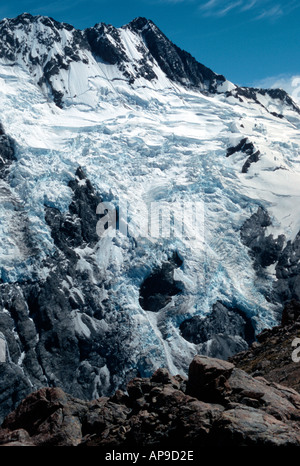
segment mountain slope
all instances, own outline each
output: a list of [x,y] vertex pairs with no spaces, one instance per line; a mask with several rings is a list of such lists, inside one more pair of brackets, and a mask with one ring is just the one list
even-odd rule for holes
[[60,386],[69,393],[83,399],[109,395],[135,375],[148,376],[163,365],[172,373],[186,375],[189,362],[196,352],[222,358],[247,348],[257,333],[279,322],[284,303],[291,299],[300,299],[298,271],[300,217],[299,206],[299,108],[284,91],[240,88],[207,68],[170,42],[151,21],[139,18],[119,29],[101,23],[84,31],[46,17],[25,14],[13,19],[4,19],[0,24],[0,107],[1,111],[0,172],[1,215],[0,220],[0,331],[5,338],[6,360],[0,365],[1,413],[6,413],[29,392],[43,386]]

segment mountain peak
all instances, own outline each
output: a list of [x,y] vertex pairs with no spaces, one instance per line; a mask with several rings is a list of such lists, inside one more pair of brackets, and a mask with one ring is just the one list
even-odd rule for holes
[[[85,65],[94,66],[94,75],[104,76],[108,70],[102,70],[102,66],[110,66],[109,73],[117,82],[124,81],[130,85],[148,86],[149,82],[156,88],[171,87],[175,84],[183,87],[210,94],[223,93],[228,97],[233,97],[240,101],[249,99],[262,106],[261,99],[265,97],[272,102],[282,102],[299,113],[298,107],[284,91],[266,91],[249,88],[241,88],[231,83],[222,75],[218,74],[199,62],[190,54],[173,43],[152,20],[145,17],[137,17],[127,24],[119,28],[100,22],[84,30],[79,30],[67,23],[59,22],[50,17],[25,12],[15,18],[0,20],[0,59],[20,65],[27,70],[45,94],[59,106],[63,106],[65,101],[73,102],[73,96],[83,95],[80,89],[85,88],[84,94],[88,94],[89,82],[82,83],[89,72]],[[68,89],[70,80],[66,76],[74,65],[80,63],[81,84],[76,77],[79,88]],[[273,109],[272,113],[281,117],[281,113]]]
[[14,18],[6,18],[0,22],[0,24],[8,24],[12,28],[20,26],[26,26],[39,23],[43,25],[52,29],[59,29],[57,30],[65,29],[69,30],[76,29],[71,25],[67,23],[60,22],[51,17],[43,15],[33,15],[30,13],[25,12]]
[[127,25],[124,27],[129,27],[132,29],[139,30],[139,31],[143,30],[146,26],[155,26],[157,29],[157,27],[153,22],[153,21],[144,17],[138,17],[133,20]]

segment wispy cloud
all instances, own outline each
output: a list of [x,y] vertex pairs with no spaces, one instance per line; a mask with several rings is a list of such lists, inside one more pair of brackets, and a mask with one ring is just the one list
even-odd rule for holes
[[86,2],[83,0],[66,0],[62,2],[58,0],[53,0],[55,1],[45,4],[46,5],[41,4],[41,6],[35,6],[37,7],[31,9],[31,13],[34,14],[40,14],[40,12],[46,12],[45,14],[47,14],[47,12],[50,12],[49,14],[56,14],[65,12],[84,4]]
[[242,12],[251,10],[252,8],[256,6],[259,1],[260,0],[253,0],[249,2],[243,2],[244,4],[241,8],[241,10]]
[[199,5],[199,10],[208,11],[215,11],[215,8],[219,7],[220,1],[221,0],[209,0],[208,2],[202,5]]
[[278,4],[270,8],[266,9],[257,15],[256,19],[258,20],[271,18],[272,19],[278,18],[282,16],[283,16],[284,12],[282,7],[280,7],[282,6]]
[[142,0],[146,3],[154,5],[165,4],[187,4],[198,3],[197,0]]
[[273,20],[290,13],[297,8],[300,8],[300,4],[298,0],[292,0],[284,2],[282,0],[278,0],[275,5],[273,0],[237,0],[229,2],[226,0],[209,0],[204,2],[198,2],[198,9],[201,14],[206,17],[223,17],[232,14],[242,14],[247,15],[249,19],[262,20],[272,19]]
[[225,16],[233,10],[241,6],[242,2],[243,4],[242,0],[234,2],[228,4],[227,6],[222,9],[220,9],[217,13],[218,16]]
[[[54,16],[57,14],[68,12],[72,12],[78,7],[86,5],[86,0],[66,0],[63,2],[59,0],[53,0],[47,3],[40,2],[36,0],[13,0],[0,5],[0,18],[7,17],[15,17],[20,14],[25,12],[30,14],[35,15],[43,14],[47,16]],[[89,0],[89,4],[97,2],[101,2],[101,0]]]

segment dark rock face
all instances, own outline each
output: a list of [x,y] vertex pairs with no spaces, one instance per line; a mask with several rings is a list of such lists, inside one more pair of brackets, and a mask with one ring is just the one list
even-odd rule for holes
[[[71,26],[65,23],[60,23],[51,18],[24,13],[13,19],[5,19],[0,22],[0,58],[5,59],[13,63],[18,61],[18,57],[22,57],[23,62],[27,66],[30,73],[35,76],[37,67],[41,67],[42,73],[37,83],[44,89],[49,88],[53,99],[57,106],[62,107],[62,101],[64,94],[61,90],[57,89],[53,77],[57,76],[61,70],[68,70],[71,62],[82,61],[81,52],[89,49],[88,43],[84,41],[82,34]],[[70,32],[69,37],[71,41],[64,46],[61,34],[64,30]],[[41,51],[38,55],[32,56],[32,42],[37,43]],[[55,46],[62,49],[61,52],[53,52]],[[22,34],[28,39],[24,41],[16,31]]]
[[[45,207],[45,214],[57,251],[47,265],[51,270],[45,282],[29,287],[26,298],[32,318],[39,334],[38,353],[40,362],[50,387],[58,385],[74,395],[91,400],[95,395],[95,389],[105,393],[114,389],[118,386],[128,365],[122,343],[123,338],[128,340],[129,325],[126,321],[126,314],[119,318],[121,328],[117,335],[109,330],[110,312],[109,303],[104,310],[101,272],[94,261],[93,257],[88,256],[85,260],[85,268],[80,266],[81,257],[77,250],[83,251],[86,246],[91,251],[99,239],[96,232],[96,224],[99,219],[96,210],[101,199],[80,168],[76,172],[76,178],[68,183],[73,192],[73,199],[69,207],[69,212],[63,214],[55,209]],[[107,374],[100,375],[103,366]],[[101,325],[105,316],[106,326]],[[112,323],[112,330],[118,323]],[[97,379],[99,384],[97,389]]]
[[5,134],[4,128],[0,122],[0,180],[7,176],[10,165],[16,160],[15,151],[15,144],[12,138]]
[[[43,386],[61,386],[64,390],[84,399],[93,399],[98,391],[103,395],[114,390],[127,380],[125,373],[129,374],[128,354],[124,349],[130,339],[130,326],[127,315],[117,315],[104,300],[102,286],[103,278],[93,256],[81,256],[79,252],[92,251],[99,239],[96,232],[96,225],[99,218],[96,212],[97,206],[101,199],[80,167],[69,184],[73,192],[73,198],[68,212],[64,213],[45,205],[45,214],[56,248],[53,255],[45,260],[42,266],[49,270],[45,279],[14,284],[8,283],[0,283],[0,331],[4,335],[10,357],[0,367],[0,419],[29,393]],[[116,335],[115,327],[120,327]]]
[[[124,48],[121,43],[121,38],[118,29],[110,25],[106,25],[101,23],[85,30],[85,36],[89,44],[94,55],[100,58],[107,63],[113,65],[117,64],[120,65],[124,60],[127,61],[127,57],[126,52]],[[109,36],[113,37],[113,41],[109,40]]]
[[[236,98],[242,102],[244,98],[252,100],[264,108],[268,111],[268,110],[259,100],[259,95],[268,96],[272,99],[277,100],[284,104],[288,105],[294,111],[300,114],[300,109],[288,94],[287,92],[282,89],[263,89],[259,88],[241,87],[237,86],[233,90],[226,93],[227,97],[231,96]],[[279,118],[283,118],[283,115],[272,112],[270,113]]]
[[280,299],[284,302],[293,299],[300,301],[300,283],[299,279],[300,273],[300,267],[299,263],[300,253],[300,231],[293,241],[288,241],[280,256],[276,266],[276,273],[277,281],[274,286],[274,290],[278,297]]
[[232,155],[237,152],[242,152],[249,155],[253,152],[254,147],[253,143],[249,142],[248,143],[248,138],[243,138],[237,145],[233,147],[229,147],[227,150],[227,154],[226,156],[228,157]]
[[81,168],[78,168],[75,174],[76,178],[69,182],[69,186],[72,190],[74,194],[73,199],[69,207],[69,212],[64,216],[56,209],[49,207],[45,207],[45,218],[51,229],[52,236],[57,247],[67,255],[72,253],[71,250],[84,244],[89,244],[92,248],[96,244],[99,238],[96,231],[96,227],[98,219],[96,213],[97,207],[101,200],[100,196],[95,192],[93,187],[85,175]]
[[257,270],[267,267],[277,262],[283,249],[285,239],[284,235],[281,235],[276,239],[271,235],[266,236],[266,228],[272,224],[271,219],[267,211],[263,208],[259,207],[256,213],[251,216],[243,225],[240,233],[243,244],[249,248],[250,253],[254,260],[254,265]]
[[158,369],[150,379],[135,378],[128,383],[127,394],[119,390],[111,398],[102,398],[92,401],[83,401],[66,394],[59,388],[43,388],[31,394],[11,413],[5,419],[0,430],[0,446],[97,446],[99,451],[129,451],[130,448],[144,451],[157,448],[199,448],[205,446],[300,446],[300,395],[296,391],[275,383],[268,382],[262,377],[252,377],[242,370],[235,367],[232,363],[196,355],[190,366],[188,381],[179,376],[172,377],[165,369]]
[[252,163],[255,163],[259,161],[260,151],[256,150],[252,142],[248,142],[248,138],[243,138],[240,142],[240,143],[233,147],[228,148],[227,150],[227,154],[226,156],[228,157],[237,152],[242,152],[249,156],[243,165],[242,169],[242,173],[247,173]]
[[126,63],[130,62],[122,43],[122,39],[120,34],[120,30],[110,25],[98,24],[91,28],[85,30],[84,35],[91,48],[92,53],[106,62],[112,65],[118,65],[119,70],[121,71],[131,84],[137,79],[142,77],[150,81],[157,79],[157,76],[153,68],[155,60],[171,81],[178,83],[186,87],[191,87],[203,89],[210,92],[216,92],[217,85],[225,81],[224,76],[218,75],[203,65],[199,63],[188,53],[182,50],[172,43],[152,21],[141,17],[134,20],[122,29],[128,29],[142,38],[141,44],[139,50],[143,56],[135,65],[135,73],[133,74],[126,69]]
[[296,321],[300,321],[300,302],[296,301],[297,300],[292,300],[286,304],[283,310],[281,321],[281,326],[285,327],[292,324],[293,325]]
[[183,337],[187,340],[201,347],[202,352],[210,356],[222,359],[226,359],[236,353],[246,349],[255,339],[255,331],[251,321],[243,312],[236,308],[230,309],[218,301],[213,307],[211,314],[204,318],[196,316],[184,321],[180,326],[180,330]]
[[[5,337],[7,349],[6,361],[0,364],[0,419],[5,414],[12,410],[22,399],[32,391],[32,385],[29,380],[27,375],[17,362],[23,357],[24,368],[35,375],[32,381],[36,381],[40,377],[41,382],[40,387],[45,381],[35,351],[36,337],[36,333],[34,325],[28,314],[28,309],[22,291],[18,285],[14,285],[0,284],[0,309],[1,313],[0,326],[0,330]],[[26,350],[26,355],[22,352]],[[6,312],[2,312],[5,308]]]
[[249,156],[245,163],[244,164],[242,168],[242,173],[247,173],[252,163],[257,163],[259,160],[260,151],[254,151],[254,148],[253,151]]
[[225,77],[221,75],[217,75],[211,70],[198,62],[188,53],[182,50],[172,43],[159,29],[153,22],[144,18],[137,18],[128,25],[128,28],[141,34],[151,54],[168,77],[173,81],[188,87],[195,87],[200,88],[204,85],[205,89],[211,92],[216,92],[216,86],[225,81]]
[[163,264],[161,268],[152,272],[144,281],[141,286],[140,293],[140,305],[144,310],[156,312],[165,307],[171,300],[173,295],[174,296],[181,292],[180,284],[174,280],[174,270],[182,265],[182,261],[176,253],[168,262]]
[[270,298],[274,302],[284,305],[291,300],[300,300],[300,280],[299,282],[300,270],[299,262],[300,256],[300,231],[296,236],[294,241],[286,241],[285,235],[280,235],[275,239],[272,234],[266,236],[266,228],[272,224],[271,219],[267,211],[260,206],[255,214],[254,214],[242,225],[240,233],[243,244],[249,248],[249,253],[253,259],[255,268],[258,273],[262,273],[265,268],[275,263],[276,278]]
[[250,346],[248,350],[235,355],[229,359],[231,362],[248,373],[253,376],[262,376],[272,382],[280,383],[294,389],[300,393],[300,362],[293,361],[293,351],[298,350],[293,343],[300,335],[300,302],[293,300],[285,304],[280,324],[272,329],[266,329],[257,336],[257,341]]
[[[298,113],[300,113],[300,110],[288,93],[285,90],[277,88],[278,89],[256,89],[258,93],[264,96],[267,95],[271,97],[273,99],[277,99],[281,101],[283,103],[285,103],[291,107],[292,109]],[[281,115],[275,115],[281,117],[283,116]]]

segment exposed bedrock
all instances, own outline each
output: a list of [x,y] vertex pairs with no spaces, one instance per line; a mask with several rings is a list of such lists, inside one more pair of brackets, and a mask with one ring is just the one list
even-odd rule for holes
[[299,231],[294,240],[286,240],[285,235],[280,235],[276,238],[271,234],[267,234],[267,228],[272,225],[271,217],[265,208],[259,207],[257,211],[243,224],[240,232],[242,243],[249,249],[249,253],[253,260],[254,266],[258,275],[263,275],[269,266],[274,265],[275,269],[275,277],[272,292],[268,298],[273,302],[278,303],[281,307],[291,299],[300,300],[300,233]]
[[228,148],[226,156],[228,157],[234,154],[234,153],[241,152],[247,155],[247,158],[242,167],[242,173],[247,173],[252,163],[256,163],[259,161],[260,157],[260,151],[255,149],[255,148],[254,144],[250,141],[248,141],[248,138],[243,138],[236,146]]
[[96,226],[99,217],[95,211],[101,199],[79,167],[69,185],[74,193],[68,212],[62,213],[57,209],[45,206],[45,215],[55,246],[54,253],[39,266],[47,273],[45,279],[16,283],[0,283],[0,331],[4,337],[7,350],[7,358],[0,366],[0,419],[29,393],[42,386],[59,386],[68,392],[84,399],[92,399],[100,393],[105,394],[121,385],[130,364],[124,346],[129,337],[130,327],[126,314],[116,314],[106,301],[108,292],[103,289],[103,278],[93,255],[89,254],[98,241]]
[[15,144],[12,138],[6,134],[3,127],[0,122],[0,179],[5,178],[8,173],[11,164],[16,160],[15,151]]
[[259,207],[256,213],[253,214],[243,225],[241,229],[241,239],[244,245],[249,248],[249,252],[254,261],[254,265],[256,269],[265,268],[277,262],[283,249],[285,239],[284,235],[280,235],[278,238],[274,238],[272,234],[266,235],[266,228],[273,224],[267,211],[263,208]]
[[184,321],[180,326],[180,330],[183,337],[188,341],[197,345],[198,351],[204,354],[222,359],[226,359],[230,356],[240,351],[247,349],[249,345],[255,340],[255,330],[250,318],[247,317],[244,312],[237,308],[230,308],[218,301],[213,307],[212,312],[206,317],[195,316]]

